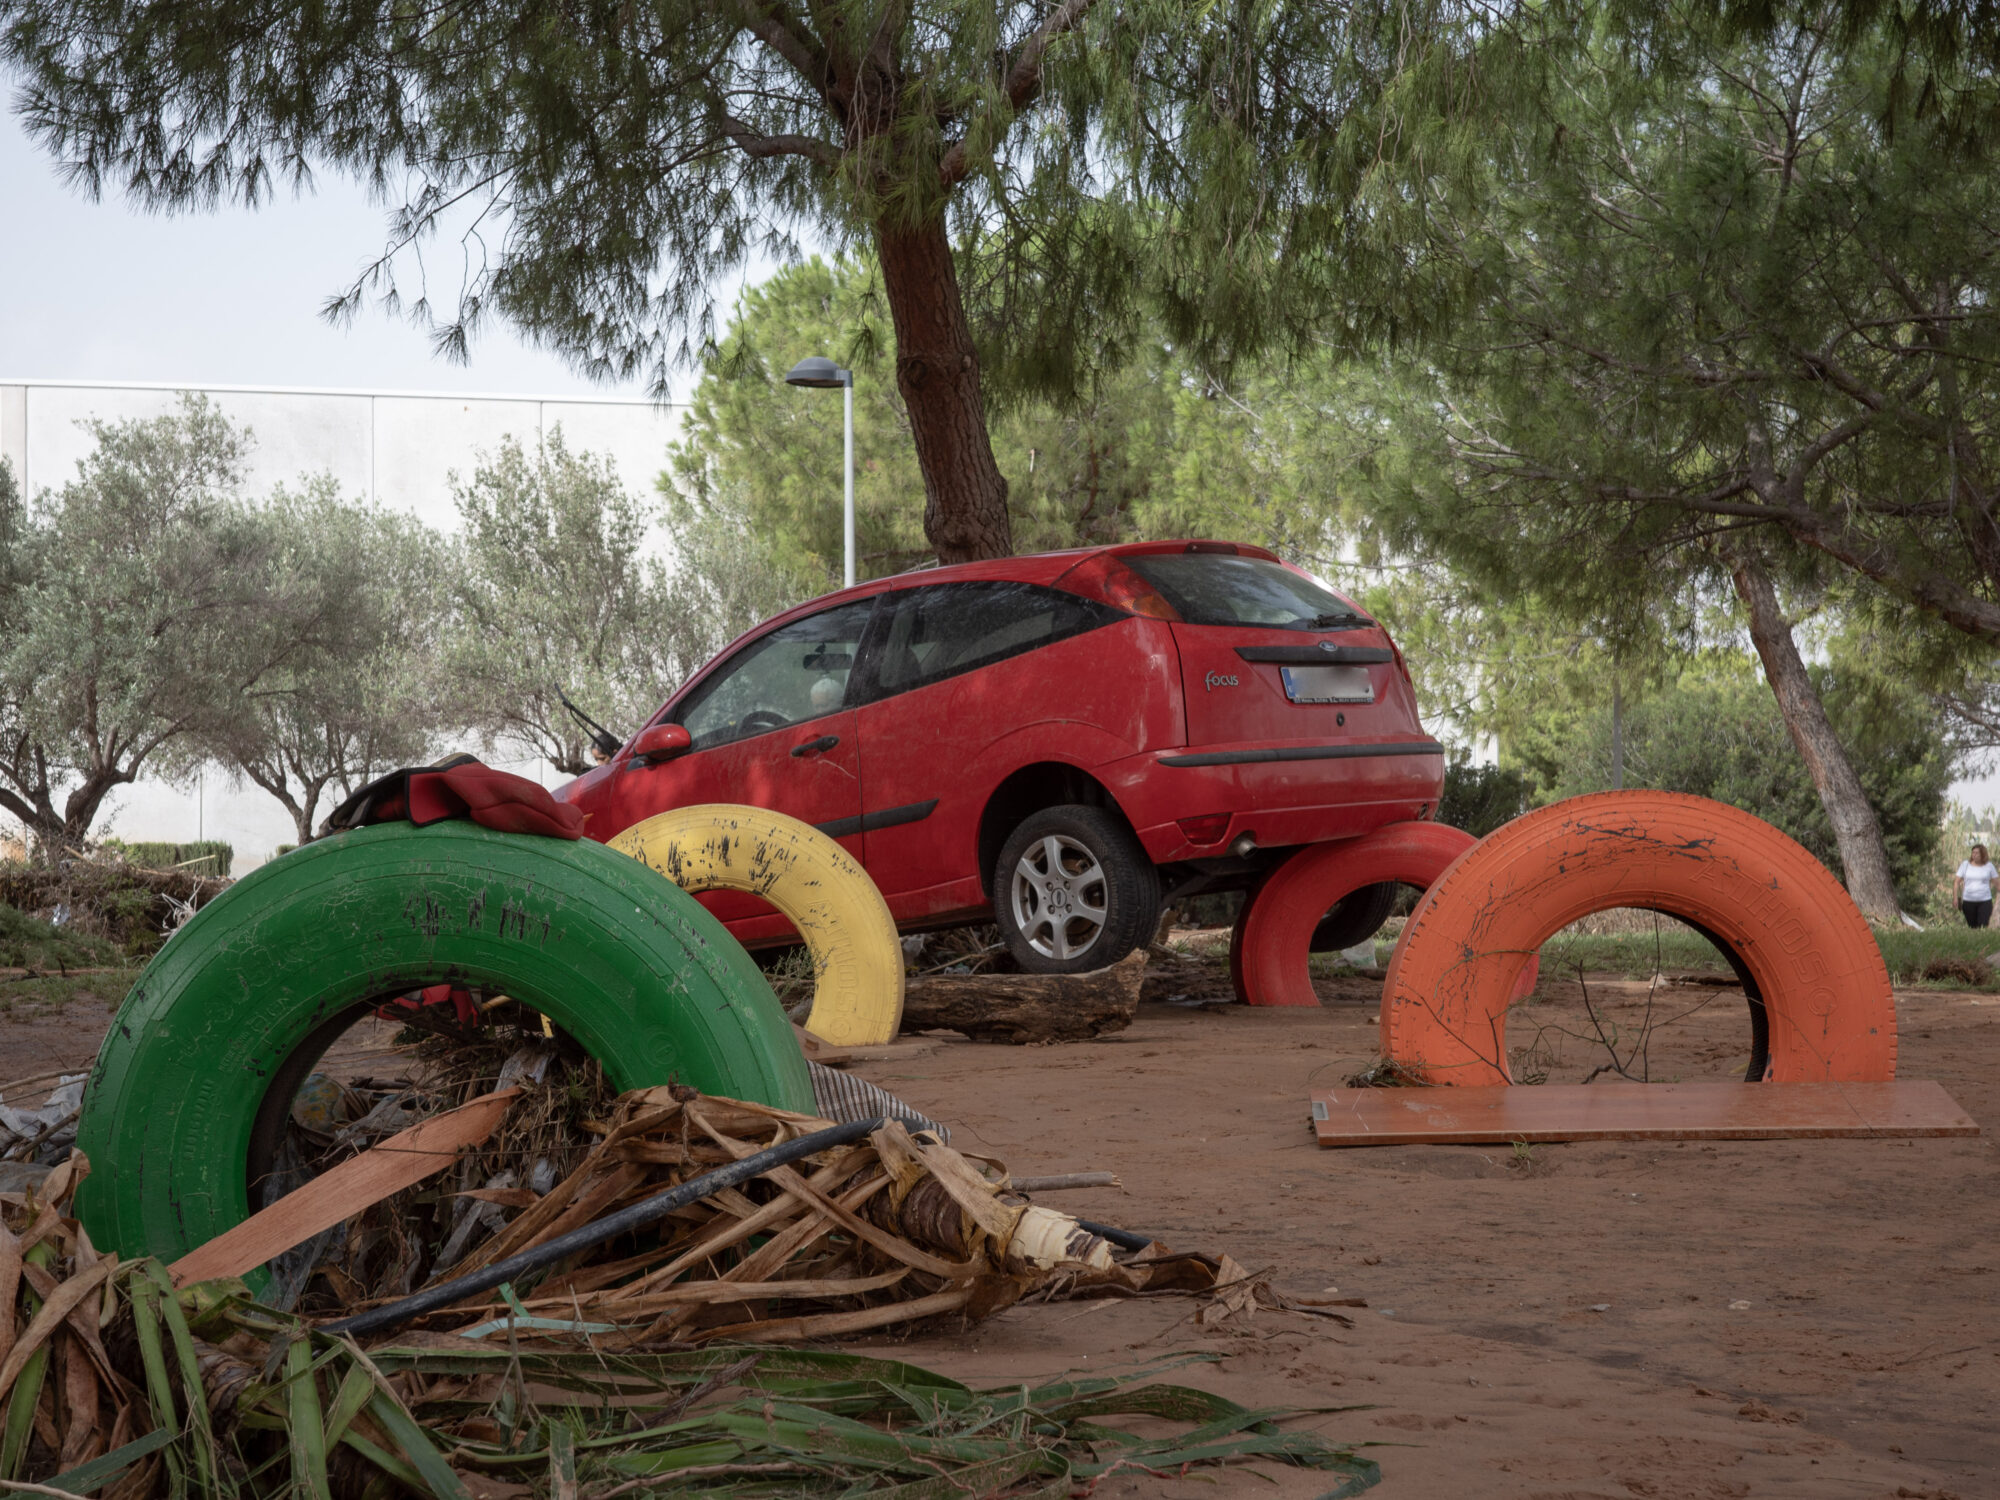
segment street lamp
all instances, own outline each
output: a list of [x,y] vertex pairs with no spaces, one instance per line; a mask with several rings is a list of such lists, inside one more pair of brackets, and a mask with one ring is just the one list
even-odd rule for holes
[[844,586],[851,587],[856,583],[856,543],[854,489],[853,376],[851,369],[841,368],[825,356],[811,356],[800,361],[786,376],[787,384],[811,388],[844,388]]

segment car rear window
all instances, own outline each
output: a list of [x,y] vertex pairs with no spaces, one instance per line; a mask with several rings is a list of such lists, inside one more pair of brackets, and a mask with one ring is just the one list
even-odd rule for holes
[[876,674],[881,694],[894,694],[1001,661],[1121,618],[1118,612],[1070,593],[1027,583],[999,581],[926,586],[887,595],[891,612],[882,640]]
[[1120,560],[1147,580],[1189,624],[1244,625],[1305,629],[1339,629],[1374,623],[1315,580],[1266,559],[1213,553],[1123,555]]

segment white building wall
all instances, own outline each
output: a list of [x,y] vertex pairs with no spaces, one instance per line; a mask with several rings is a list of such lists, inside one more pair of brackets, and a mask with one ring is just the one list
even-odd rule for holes
[[[509,435],[528,445],[559,425],[569,448],[610,455],[626,488],[648,504],[686,409],[638,399],[444,394],[413,392],[0,379],[0,450],[29,498],[69,481],[94,444],[85,422],[155,417],[173,408],[182,389],[198,390],[253,436],[246,483],[252,497],[311,474],[330,474],[344,492],[414,516],[444,532],[459,525],[449,486],[454,473],[464,477]],[[200,837],[228,840],[236,849],[236,870],[251,868],[295,836],[289,817],[275,799],[248,783],[236,787],[212,769],[194,785],[183,788],[147,779],[113,793],[97,831],[135,840],[189,841]],[[550,784],[557,779],[544,762],[508,764],[506,768]]]
[[420,517],[441,530],[456,528],[449,477],[466,474],[508,435],[530,444],[559,424],[570,447],[609,454],[628,490],[649,499],[686,408],[636,399],[447,394],[221,386],[199,387],[0,379],[0,455],[9,459],[26,495],[62,486],[94,445],[85,423],[153,417],[171,410],[184,388],[212,398],[231,421],[250,428],[254,441],[247,474],[251,494],[313,474],[331,474],[344,491]]

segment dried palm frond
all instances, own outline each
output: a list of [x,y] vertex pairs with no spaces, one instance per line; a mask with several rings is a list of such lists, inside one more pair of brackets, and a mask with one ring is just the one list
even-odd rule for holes
[[[974,1160],[892,1119],[863,1141],[824,1152],[678,1210],[662,1224],[591,1253],[579,1263],[554,1265],[537,1283],[428,1317],[430,1328],[510,1327],[516,1338],[566,1337],[577,1323],[595,1323],[594,1344],[612,1349],[719,1341],[799,1341],[951,1316],[968,1320],[989,1316],[1025,1296],[1212,1289],[1219,1262],[1153,1247],[1121,1263],[1105,1242],[1070,1218],[1008,1192],[1004,1165]],[[625,1094],[605,1121],[590,1126],[601,1138],[573,1173],[545,1195],[483,1195],[523,1210],[451,1269],[456,1276],[516,1255],[676,1184],[826,1126],[825,1120],[668,1086]]]
[[[1115,1470],[1169,1471],[1258,1459],[1339,1475],[1338,1496],[1358,1494],[1380,1478],[1374,1462],[1310,1432],[1280,1429],[1293,1412],[1247,1409],[1209,1393],[1157,1380],[1187,1356],[1107,1376],[980,1390],[906,1363],[828,1352],[720,1345],[671,1351],[609,1350],[572,1335],[565,1345],[441,1338],[364,1348],[252,1301],[242,1282],[207,1282],[176,1292],[162,1265],[97,1254],[67,1205],[89,1164],[76,1155],[50,1175],[42,1197],[0,1196],[0,1480],[128,1500],[144,1496],[342,1497],[402,1491],[448,1500],[469,1500],[472,1476],[527,1485],[533,1493],[600,1500],[632,1494],[839,1496],[1060,1496]],[[663,1140],[642,1127],[662,1110],[628,1099],[593,1159],[621,1140],[630,1156]],[[679,1113],[690,1153],[726,1150],[721,1102]],[[1122,1415],[1152,1419],[1145,1437],[1105,1421]],[[1161,1420],[1186,1429],[1157,1436]]]

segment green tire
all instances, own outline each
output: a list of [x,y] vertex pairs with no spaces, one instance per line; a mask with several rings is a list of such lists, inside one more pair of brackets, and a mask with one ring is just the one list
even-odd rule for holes
[[464,821],[417,828],[402,823],[360,829],[306,846],[257,869],[192,918],[160,951],[122,1003],[87,1085],[78,1141],[93,1169],[78,1194],[78,1214],[99,1248],[172,1260],[248,1217],[253,1137],[268,1141],[304,1072],[369,1003],[447,980],[502,990],[549,1016],[599,1061],[620,1091],[672,1082],[809,1113],[815,1107],[805,1062],[784,1014],[756,966],[720,923],[659,873],[602,845],[495,833]]

